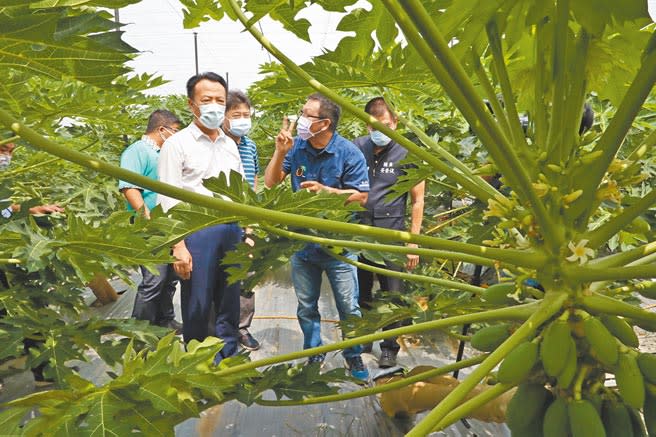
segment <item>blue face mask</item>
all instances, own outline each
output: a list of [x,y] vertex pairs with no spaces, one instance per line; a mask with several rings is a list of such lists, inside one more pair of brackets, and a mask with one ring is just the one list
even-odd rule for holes
[[372,130],[370,134],[371,139],[374,144],[380,147],[388,146],[391,142],[391,138],[390,138],[381,132],[376,130]]
[[229,120],[229,132],[238,137],[242,137],[246,135],[250,132],[251,126],[251,118],[239,118],[237,119]]
[[198,106],[200,113],[199,121],[204,126],[209,129],[218,129],[224,121],[225,107],[226,106],[215,103],[211,103]]

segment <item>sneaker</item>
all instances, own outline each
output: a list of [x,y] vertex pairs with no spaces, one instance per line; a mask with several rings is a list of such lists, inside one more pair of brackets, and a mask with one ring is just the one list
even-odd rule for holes
[[398,352],[390,349],[382,349],[380,359],[378,360],[378,364],[379,368],[388,368],[393,367],[397,365],[397,356]]
[[326,354],[317,354],[319,355],[314,355],[309,357],[306,363],[306,365],[311,365],[317,363],[319,363],[322,367],[325,360]]
[[362,360],[361,356],[354,356],[356,357],[346,358],[346,366],[350,371],[351,376],[365,382],[369,382],[369,372],[367,368],[364,364]]
[[254,351],[260,348],[260,343],[247,331],[241,334],[239,338],[239,342],[243,348],[250,351]]
[[373,345],[373,343],[369,342],[371,343],[366,343],[362,345],[362,353],[372,353]]

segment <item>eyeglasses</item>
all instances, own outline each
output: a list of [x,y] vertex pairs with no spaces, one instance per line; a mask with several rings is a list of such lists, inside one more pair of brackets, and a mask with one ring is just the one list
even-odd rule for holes
[[308,115],[303,112],[303,110],[301,110],[300,112],[299,110],[298,116],[301,117],[311,118],[322,119],[322,117],[318,116]]
[[167,126],[160,126],[167,130],[174,132],[172,133],[176,133],[180,130],[178,129],[173,127]]

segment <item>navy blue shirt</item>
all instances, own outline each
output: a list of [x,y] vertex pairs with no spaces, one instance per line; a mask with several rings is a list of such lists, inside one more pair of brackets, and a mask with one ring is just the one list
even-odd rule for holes
[[369,192],[369,184],[366,161],[361,151],[352,143],[335,132],[326,147],[322,149],[316,149],[307,141],[297,137],[292,148],[286,155],[282,165],[283,171],[291,176],[292,191],[299,191],[301,182],[308,181],[316,181],[326,186],[339,189],[354,189],[361,192]]
[[[322,149],[316,149],[307,141],[297,137],[292,148],[285,157],[282,167],[284,172],[291,175],[292,191],[299,191],[301,182],[308,181],[316,181],[326,186],[339,189],[354,189],[361,192],[369,192],[369,184],[366,160],[362,152],[352,143],[335,132],[326,147]],[[299,252],[302,256],[312,259],[318,257],[331,258],[328,254],[324,253],[319,244],[309,243]]]

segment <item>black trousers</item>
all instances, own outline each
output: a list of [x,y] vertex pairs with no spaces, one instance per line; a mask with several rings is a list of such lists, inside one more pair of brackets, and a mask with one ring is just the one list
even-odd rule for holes
[[[370,309],[374,300],[372,291],[374,279],[374,273],[363,269],[358,268],[358,277],[360,294],[359,295],[359,303],[361,308]],[[402,280],[398,278],[381,275],[376,275],[382,291],[404,292],[404,285]],[[402,267],[387,261],[383,265],[375,263],[364,257],[360,256],[358,260],[362,263],[377,267],[395,271],[401,271]],[[381,349],[386,349],[398,352],[400,347],[396,340],[396,336],[383,340],[380,344]],[[398,321],[384,327],[383,331],[400,327],[404,325],[403,321]]]
[[152,273],[141,265],[142,281],[138,287],[133,308],[132,317],[141,320],[147,320],[152,324],[163,324],[174,319],[173,295],[174,295],[178,278],[170,264],[163,264],[157,266],[158,275]]

